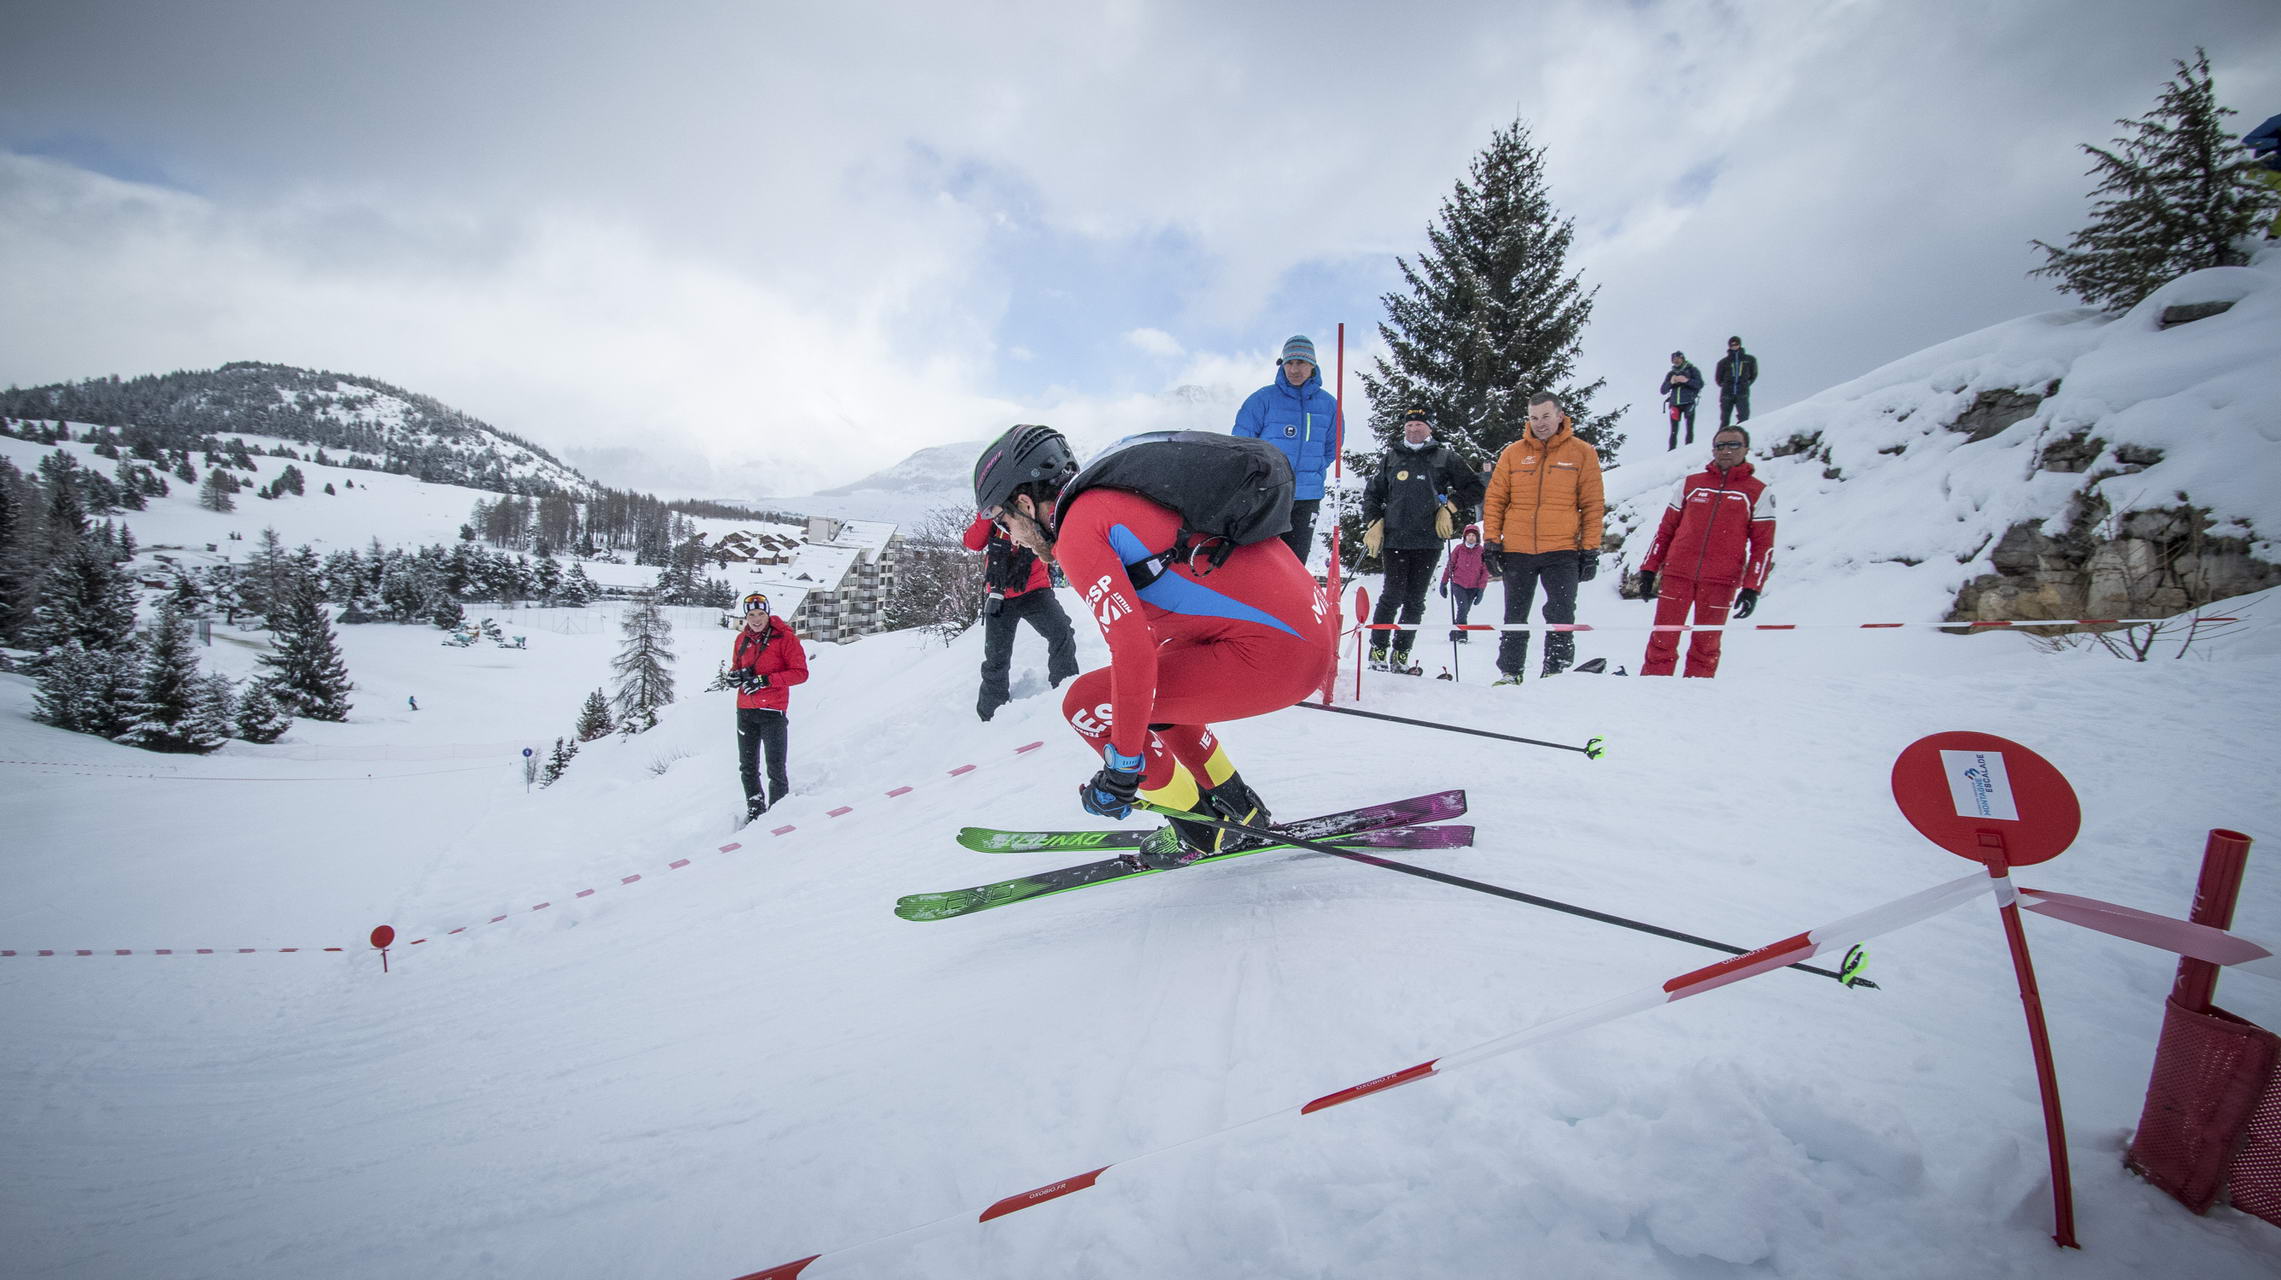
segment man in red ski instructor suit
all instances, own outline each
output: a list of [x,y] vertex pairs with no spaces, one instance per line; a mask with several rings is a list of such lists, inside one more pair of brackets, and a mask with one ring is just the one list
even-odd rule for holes
[[[1641,595],[1656,601],[1655,623],[1662,627],[1688,623],[1715,626],[1734,618],[1750,617],[1770,569],[1775,530],[1775,502],[1772,490],[1755,476],[1745,456],[1750,437],[1743,427],[1726,427],[1713,434],[1711,465],[1680,480],[1640,569]],[[1693,631],[1683,674],[1692,677],[1715,676],[1721,653],[1722,631]],[[1679,631],[1655,631],[1648,642],[1642,675],[1669,675],[1674,672]]]
[[[1109,646],[1111,664],[1076,677],[1063,697],[1070,724],[1100,755],[1104,766],[1080,789],[1081,805],[1096,815],[1125,818],[1137,796],[1176,810],[1213,814],[1256,828],[1271,822],[1266,806],[1237,773],[1209,723],[1260,715],[1295,704],[1321,685],[1334,656],[1327,599],[1288,546],[1278,537],[1233,548],[1215,568],[1200,555],[1169,557],[1184,527],[1180,514],[1132,491],[1091,487],[1061,502],[1063,487],[1079,470],[1061,435],[1044,426],[1015,427],[985,450],[975,470],[976,510],[1044,560],[1058,560],[1071,586],[1082,593]],[[1177,818],[1143,844],[1134,861],[1167,870],[1236,846],[1224,829]]]

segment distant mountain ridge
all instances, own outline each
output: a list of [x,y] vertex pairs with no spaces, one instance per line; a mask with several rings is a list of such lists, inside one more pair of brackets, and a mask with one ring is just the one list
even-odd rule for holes
[[144,438],[170,450],[194,447],[202,437],[241,433],[297,441],[347,454],[359,465],[424,480],[521,494],[592,493],[601,487],[542,447],[427,397],[369,377],[245,360],[210,370],[96,379],[0,391],[0,417],[86,423],[120,429],[129,441]]

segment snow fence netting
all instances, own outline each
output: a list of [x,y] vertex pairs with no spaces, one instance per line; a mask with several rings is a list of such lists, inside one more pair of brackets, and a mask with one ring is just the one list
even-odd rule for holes
[[2169,999],[2142,1117],[2126,1159],[2128,1166],[2200,1214],[2226,1195],[2235,1207],[2281,1227],[2281,1070],[2281,1037],[2216,1008],[2203,1012],[2188,1008]]

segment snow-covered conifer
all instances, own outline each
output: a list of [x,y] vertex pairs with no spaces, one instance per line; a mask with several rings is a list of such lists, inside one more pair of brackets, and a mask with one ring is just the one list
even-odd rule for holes
[[234,736],[247,742],[262,744],[275,742],[291,726],[292,718],[279,704],[268,681],[256,680],[251,682],[238,702],[234,719]]
[[260,656],[260,663],[271,669],[272,692],[283,706],[297,717],[338,722],[346,719],[350,706],[348,695],[353,688],[331,627],[329,611],[312,584],[294,592],[286,608],[277,617],[279,623],[272,638],[277,652]]
[[608,702],[602,690],[598,688],[591,692],[585,701],[574,729],[575,736],[580,742],[592,741],[607,735],[615,729]]
[[159,752],[205,753],[220,745],[225,736],[207,736],[211,726],[204,726],[196,714],[200,688],[200,677],[191,629],[170,597],[160,604],[155,622],[143,640],[139,670],[128,686],[122,709],[131,722],[113,738],[125,744]]
[[619,681],[613,704],[621,732],[632,735],[656,726],[658,710],[674,700],[674,679],[670,669],[675,660],[671,645],[671,626],[655,599],[644,597],[628,608],[622,622],[623,646],[611,663]]
[[2063,248],[2032,240],[2047,260],[2028,274],[2056,277],[2064,291],[2107,310],[2127,310],[2167,281],[2196,269],[2243,264],[2249,259],[2241,244],[2272,218],[2281,193],[2256,181],[2257,162],[2237,141],[2223,121],[2233,110],[2218,105],[2207,55],[2198,48],[2193,64],[2177,61],[2177,76],[2164,86],[2153,109],[2139,119],[2116,121],[2128,131],[2107,149],[2086,144],[2080,149],[2094,158],[2093,218]]

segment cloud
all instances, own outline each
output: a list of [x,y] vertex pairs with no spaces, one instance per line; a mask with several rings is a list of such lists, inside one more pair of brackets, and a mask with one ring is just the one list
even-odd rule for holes
[[2028,0],[1994,9],[1784,0],[1737,5],[1452,2],[1415,15],[1334,0],[1297,27],[1279,11],[1197,3],[939,8],[672,6],[638,12],[579,0],[471,6],[122,5],[89,0],[25,12],[0,50],[0,165],[0,379],[26,383],[264,358],[368,373],[442,398],[517,433],[559,447],[641,444],[824,483],[849,479],[925,444],[977,438],[1048,409],[1124,424],[1171,386],[1260,386],[1282,336],[1349,324],[1349,374],[1377,352],[1378,302],[1491,132],[1522,118],[1545,149],[1554,202],[1577,226],[1570,266],[1600,290],[1582,371],[1610,379],[1602,402],[1651,405],[1662,354],[1744,333],[1766,361],[1759,408],[1768,410],[1942,337],[2062,300],[2024,278],[2029,236],[2063,236],[2084,214],[2079,144],[2146,109],[2174,57],[2208,44],[2228,100],[2252,109],[2281,99],[2281,39],[2256,1]]
[[1173,357],[1182,354],[1183,349],[1179,341],[1164,331],[1152,328],[1140,328],[1127,331],[1123,336],[1127,344],[1147,354],[1162,357]]

